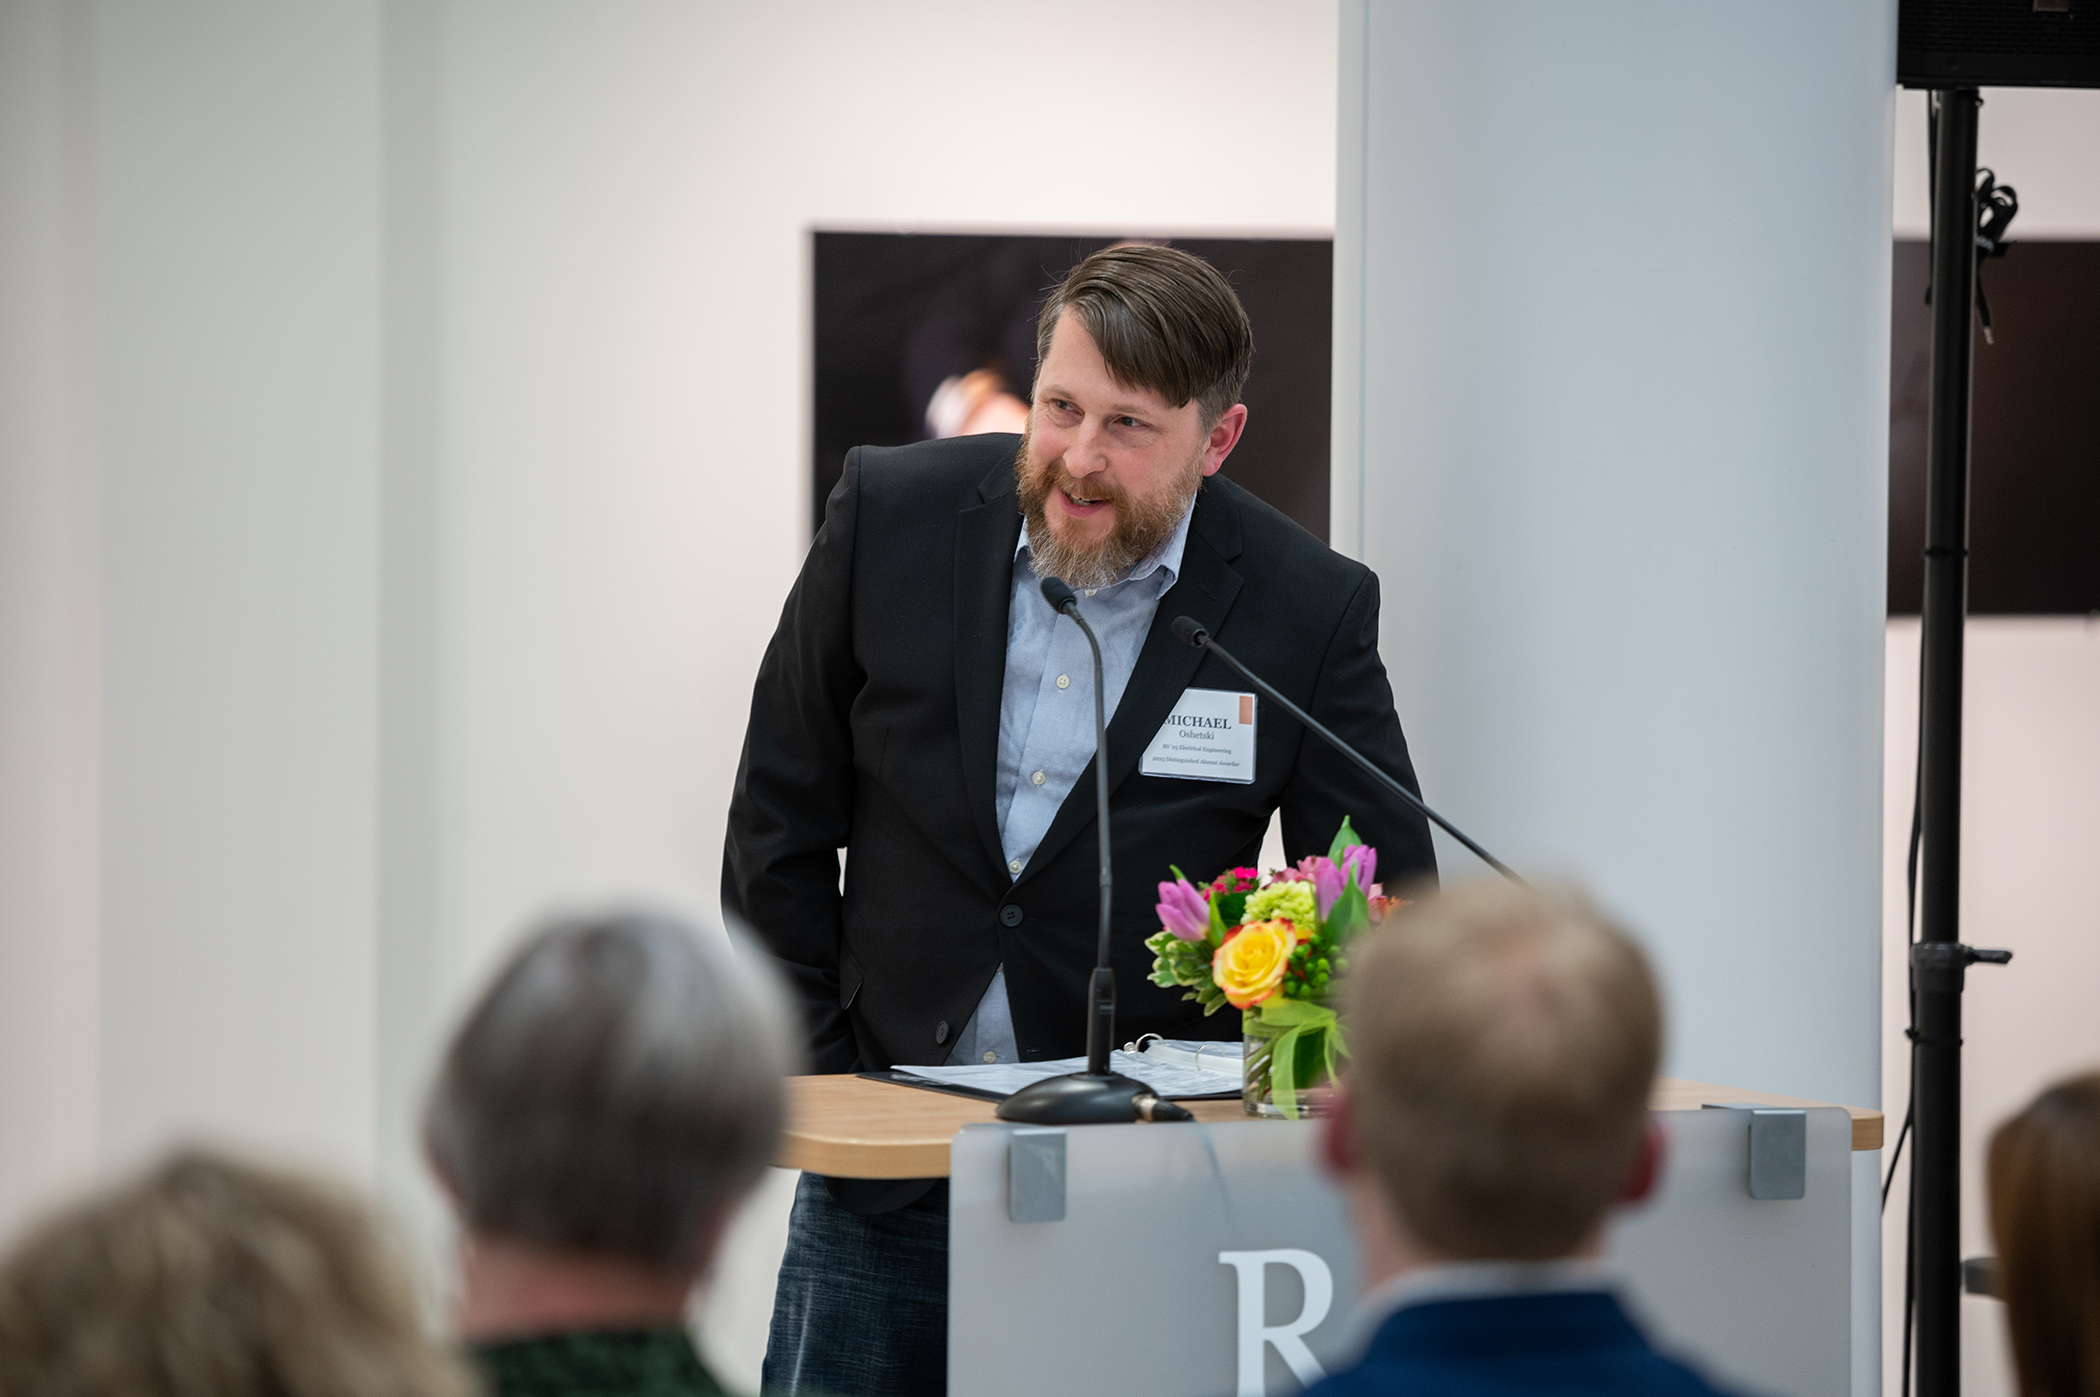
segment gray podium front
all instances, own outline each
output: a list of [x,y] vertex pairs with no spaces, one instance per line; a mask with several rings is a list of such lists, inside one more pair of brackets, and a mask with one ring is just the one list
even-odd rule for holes
[[[997,1123],[989,1104],[854,1078],[798,1078],[783,1164],[844,1175],[951,1178],[949,1391],[956,1397],[1089,1393],[1187,1397],[1294,1393],[1349,1355],[1358,1275],[1356,1244],[1341,1199],[1314,1163],[1314,1125],[1246,1119],[1236,1103],[1204,1103],[1194,1124],[1043,1128]],[[1629,1303],[1659,1343],[1736,1387],[1803,1397],[1843,1397],[1851,1385],[1851,1151],[1881,1146],[1879,1114],[1699,1084],[1661,1081],[1655,1102],[1670,1143],[1660,1191],[1612,1229],[1608,1260]]]

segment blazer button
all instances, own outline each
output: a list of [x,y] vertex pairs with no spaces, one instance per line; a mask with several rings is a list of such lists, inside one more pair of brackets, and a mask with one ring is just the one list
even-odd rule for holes
[[1017,906],[1009,904],[1000,908],[999,919],[1003,925],[1010,928],[1017,926],[1024,920],[1023,910]]
[[934,1036],[937,1045],[944,1044],[949,1036],[949,1025],[946,1021],[942,1021],[937,1024]]

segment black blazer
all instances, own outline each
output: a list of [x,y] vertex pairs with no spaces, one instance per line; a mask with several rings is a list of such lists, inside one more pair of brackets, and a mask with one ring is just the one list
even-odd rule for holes
[[[815,1072],[940,1064],[1003,962],[1018,1046],[1028,1061],[1083,1053],[1085,997],[1099,923],[1093,765],[1085,768],[1023,873],[1009,878],[993,806],[1013,562],[1020,525],[1012,467],[1019,438],[999,434],[852,451],[760,669],[728,821],[721,898],[774,952],[806,1009]],[[1198,491],[1180,575],[1162,599],[1110,726],[1117,1036],[1237,1037],[1237,1014],[1203,1015],[1181,990],[1153,986],[1144,939],[1158,930],[1156,886],[1176,863],[1194,880],[1255,861],[1271,815],[1280,805],[1289,857],[1325,851],[1344,814],[1379,852],[1382,882],[1435,873],[1427,822],[1281,713],[1258,706],[1256,780],[1249,786],[1138,775],[1140,756],[1186,687],[1246,689],[1221,663],[1171,636],[1173,618],[1191,614],[1260,674],[1410,786],[1416,782],[1377,647],[1377,579],[1229,481],[1214,475]],[[836,850],[848,850],[842,894]]]

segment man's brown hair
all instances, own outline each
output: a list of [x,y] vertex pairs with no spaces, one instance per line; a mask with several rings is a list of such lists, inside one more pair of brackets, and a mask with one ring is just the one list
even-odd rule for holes
[[2100,1392],[2100,1073],[2090,1073],[2054,1085],[1993,1133],[1987,1167],[1990,1214],[2020,1391],[2028,1397],[2092,1397]]
[[0,1268],[0,1392],[21,1397],[466,1397],[475,1389],[463,1365],[424,1333],[404,1265],[388,1252],[360,1205],[330,1187],[203,1152],[185,1150],[145,1174],[54,1217],[26,1235]]
[[1351,1051],[1346,1080],[1361,1152],[1412,1236],[1446,1257],[1542,1261],[1571,1254],[1588,1238],[1620,1195],[1640,1148],[1661,1041],[1661,1008],[1650,968],[1633,941],[1573,889],[1530,889],[1497,882],[1458,886],[1409,907],[1365,937],[1353,954],[1344,1007]]
[[1210,263],[1182,250],[1158,245],[1130,244],[1099,250],[1074,267],[1044,303],[1038,322],[1037,361],[1048,357],[1052,335],[1065,309],[1073,310],[1098,348],[1111,376],[1120,383],[1155,393],[1177,408],[1195,400],[1206,432],[1239,399],[1252,365],[1253,341],[1250,322],[1230,284]]

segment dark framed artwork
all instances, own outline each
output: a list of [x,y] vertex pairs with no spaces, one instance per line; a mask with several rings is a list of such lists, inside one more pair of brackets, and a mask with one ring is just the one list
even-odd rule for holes
[[[1992,318],[1991,342],[1978,329],[1973,337],[1969,612],[1980,616],[2100,613],[2100,241],[2015,241],[2004,258],[1985,262],[1982,279]],[[1924,241],[1898,240],[1893,251],[1888,608],[1891,615],[1917,615],[1922,591],[1931,342],[1930,308],[1925,300],[1930,258]]]
[[[1035,376],[1035,319],[1046,292],[1085,255],[1124,239],[1117,236],[820,232],[813,233],[814,317],[812,532],[852,446],[896,445],[962,431],[1011,429]],[[1332,323],[1332,245],[1329,239],[1162,239],[1208,260],[1230,278],[1252,321],[1256,352],[1244,399],[1250,409],[1246,431],[1224,468],[1226,474],[1324,540],[1328,533]]]

